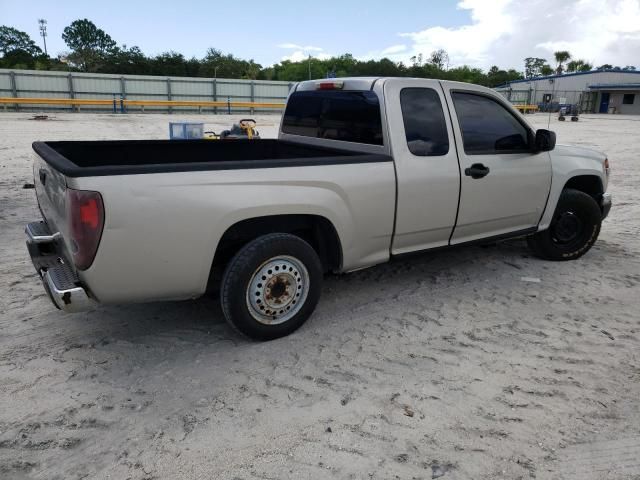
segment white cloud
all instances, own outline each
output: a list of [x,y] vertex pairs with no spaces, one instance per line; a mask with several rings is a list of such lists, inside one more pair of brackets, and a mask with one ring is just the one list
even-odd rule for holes
[[485,68],[495,65],[508,68],[523,69],[523,58],[530,56],[544,57],[553,65],[553,52],[559,49],[569,50],[575,58],[581,58],[596,65],[607,63],[623,66],[638,64],[640,48],[640,0],[464,0],[458,3],[457,8],[470,11],[471,20],[468,24],[457,27],[448,28],[437,26],[416,32],[400,33],[399,36],[411,41],[410,47],[402,49],[397,44],[370,55],[379,58],[385,55],[394,60],[407,62],[412,56],[420,54],[427,58],[432,51],[442,48],[448,52],[452,66],[464,64]]
[[297,62],[305,60],[310,56],[317,59],[323,60],[333,56],[325,52],[323,48],[315,46],[303,46],[292,43],[284,43],[277,46],[280,48],[295,50],[288,55],[281,57],[282,62],[288,60],[293,62]]
[[288,60],[292,62],[297,62],[309,59],[309,54],[313,58],[321,60],[325,60],[326,59],[331,58],[332,55],[323,52],[314,54],[311,54],[307,51],[300,50],[296,50],[289,55],[284,56],[280,59],[283,61]]
[[291,43],[285,43],[278,45],[279,48],[286,49],[290,49],[307,51],[312,52],[314,51],[319,52],[323,51],[323,48],[315,46],[302,46],[297,44]]
[[380,55],[384,57],[385,56],[401,53],[407,50],[407,46],[403,44],[399,44],[397,45],[393,45],[389,47],[386,48],[380,52]]
[[426,58],[432,51],[443,48],[449,53],[451,64],[490,64],[489,47],[497,42],[503,36],[511,33],[514,29],[513,23],[505,11],[511,0],[464,0],[458,4],[457,8],[471,10],[472,24],[454,28],[434,27],[418,32],[400,34],[400,36],[411,39],[413,43],[410,56],[422,53]]

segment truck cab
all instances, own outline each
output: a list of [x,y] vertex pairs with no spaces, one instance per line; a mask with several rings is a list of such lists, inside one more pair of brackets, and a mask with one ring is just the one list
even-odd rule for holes
[[[562,166],[568,156],[579,154],[582,170],[573,169],[571,175],[581,174],[583,184],[593,184],[589,191],[606,210],[610,204],[610,196],[604,196],[609,178],[603,167],[606,156],[593,152],[586,156],[572,147],[563,147],[554,153],[555,134],[541,130],[537,141],[537,132],[505,98],[489,88],[459,82],[406,78],[350,78],[334,80],[301,82],[297,84],[290,95],[282,122],[280,138],[323,145],[340,144],[341,148],[355,148],[388,154],[393,157],[398,186],[394,236],[391,247],[392,255],[497,237],[530,234],[550,225],[548,204],[555,205],[561,190],[570,177]],[[354,97],[363,98],[360,103],[370,102],[376,106],[380,98],[380,124],[370,128],[379,128],[380,134],[371,138],[344,138],[337,128],[321,126],[319,132],[301,131],[297,124],[309,121],[311,114],[319,123],[332,121],[322,117],[322,111],[332,111],[328,104],[341,102],[345,110],[364,111],[364,107],[356,107]],[[306,109],[306,119],[298,114],[299,105]],[[556,157],[555,183],[552,158]],[[313,112],[309,110],[315,99],[317,106]],[[552,137],[553,145],[543,145]]]

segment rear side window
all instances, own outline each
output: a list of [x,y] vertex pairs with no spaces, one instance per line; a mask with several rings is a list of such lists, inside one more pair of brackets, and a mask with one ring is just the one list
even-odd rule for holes
[[407,144],[411,153],[417,156],[436,156],[448,154],[449,149],[448,134],[444,114],[439,96],[435,90],[427,88],[403,88],[400,94],[400,100]]
[[467,93],[453,92],[452,96],[462,134],[465,153],[472,155],[525,152],[530,150],[528,129],[516,119],[514,115],[498,102],[485,96]]
[[285,110],[282,129],[283,133],[326,139],[376,145],[383,145],[381,116],[379,101],[377,95],[370,91],[303,91],[293,93],[290,97]]

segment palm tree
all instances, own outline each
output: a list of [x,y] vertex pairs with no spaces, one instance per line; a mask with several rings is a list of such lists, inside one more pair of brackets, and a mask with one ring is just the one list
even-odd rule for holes
[[571,55],[570,52],[566,51],[556,51],[554,54],[556,62],[557,62],[557,66],[556,70],[557,74],[562,74],[563,70],[563,63],[571,59]]
[[590,71],[593,67],[592,65],[581,59],[573,60],[567,63],[566,70],[568,72],[581,72]]

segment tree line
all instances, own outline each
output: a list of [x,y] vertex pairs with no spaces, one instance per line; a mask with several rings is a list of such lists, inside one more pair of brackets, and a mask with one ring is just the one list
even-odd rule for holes
[[[210,47],[203,58],[187,58],[182,54],[171,51],[148,57],[136,46],[119,45],[111,36],[88,19],[78,19],[63,29],[62,38],[70,51],[57,57],[50,57],[41,50],[28,34],[9,26],[0,26],[0,68],[77,71],[99,73],[231,78],[269,80],[294,81],[331,76],[390,76],[432,78],[468,82],[493,87],[514,80],[568,72],[593,70],[593,66],[584,60],[572,58],[570,53],[565,51],[555,52],[556,67],[551,67],[545,58],[527,57],[524,61],[524,73],[513,69],[506,70],[493,65],[488,71],[468,66],[449,67],[449,58],[446,51],[438,50],[425,57],[421,54],[410,58],[408,63],[393,61],[387,58],[376,60],[358,60],[350,53],[326,59],[311,58],[298,62],[285,60],[271,66],[264,67],[253,60],[242,59]],[[597,68],[605,69],[636,70],[631,66],[621,68],[606,64]]]
[[[590,63],[582,59],[575,59],[570,52],[564,50],[554,52],[554,58],[556,62],[556,66],[554,69],[545,59],[537,57],[528,57],[524,59],[525,65],[525,70],[524,74],[525,78],[533,78],[541,76],[558,75],[565,73],[585,72],[594,70],[594,66]],[[629,66],[621,67],[608,64],[604,64],[597,67],[596,70],[609,70],[632,71],[636,70],[635,66]]]

